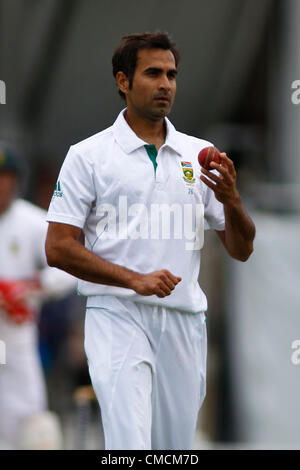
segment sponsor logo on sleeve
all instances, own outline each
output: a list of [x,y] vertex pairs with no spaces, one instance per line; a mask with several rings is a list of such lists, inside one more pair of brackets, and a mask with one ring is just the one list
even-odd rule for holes
[[63,197],[63,193],[61,189],[61,185],[59,180],[56,184],[55,189],[53,194],[53,198],[56,197]]

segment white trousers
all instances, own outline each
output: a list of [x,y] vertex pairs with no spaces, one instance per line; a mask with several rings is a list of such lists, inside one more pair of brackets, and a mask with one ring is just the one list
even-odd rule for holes
[[47,398],[43,374],[39,356],[37,341],[37,327],[35,324],[15,325],[9,323],[0,317],[0,338],[6,343],[6,365],[0,365],[0,440],[4,440],[10,446],[14,448],[18,446],[18,434],[22,423],[25,419],[40,413],[47,408]]
[[155,307],[112,296],[102,296],[97,298],[97,309],[88,301],[85,324],[85,350],[87,355],[91,380],[100,405],[105,439],[105,448],[112,450],[169,449],[193,449],[198,413],[206,394],[206,365],[207,343],[205,313],[189,314],[161,307]]

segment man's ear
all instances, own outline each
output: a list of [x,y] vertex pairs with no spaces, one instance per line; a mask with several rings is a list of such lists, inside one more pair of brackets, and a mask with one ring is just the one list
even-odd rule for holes
[[118,71],[116,75],[116,81],[118,86],[120,90],[121,91],[126,95],[129,89],[129,80],[125,73],[122,71]]

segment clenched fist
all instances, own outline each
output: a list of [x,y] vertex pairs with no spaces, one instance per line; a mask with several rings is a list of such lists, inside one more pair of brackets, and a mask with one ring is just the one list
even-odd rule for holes
[[176,286],[181,280],[181,277],[175,276],[167,270],[163,269],[164,270],[155,271],[151,273],[147,274],[137,274],[132,281],[131,286],[132,289],[139,294],[145,296],[156,295],[161,298],[170,295]]

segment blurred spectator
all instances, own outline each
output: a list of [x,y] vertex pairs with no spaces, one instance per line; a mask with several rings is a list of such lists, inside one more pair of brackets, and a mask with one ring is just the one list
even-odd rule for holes
[[6,344],[6,365],[1,365],[0,384],[0,438],[8,448],[24,448],[28,449],[61,448],[61,436],[57,418],[47,411],[47,395],[38,350],[38,315],[42,302],[51,298],[61,298],[75,289],[77,279],[61,271],[47,266],[44,247],[47,228],[44,210],[22,199],[16,197],[17,186],[23,171],[20,158],[13,148],[5,142],[0,142],[0,309],[0,338]]

